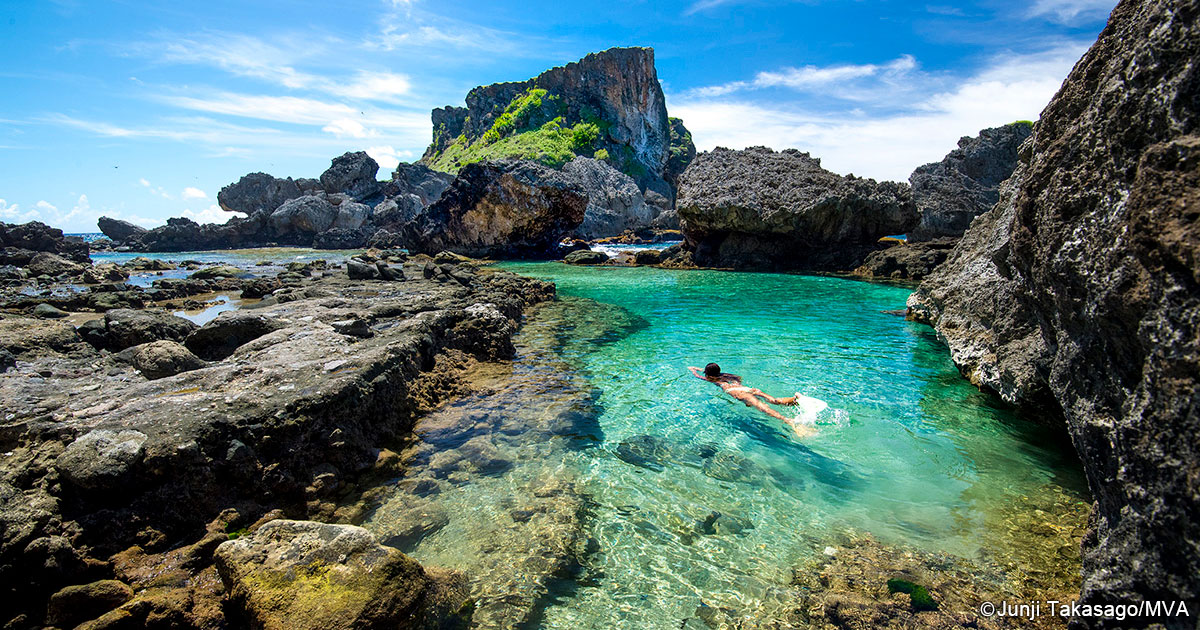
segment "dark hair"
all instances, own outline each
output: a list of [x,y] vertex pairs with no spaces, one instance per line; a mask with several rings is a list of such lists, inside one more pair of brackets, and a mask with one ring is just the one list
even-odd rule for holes
[[716,377],[722,374],[720,366],[716,363],[709,363],[705,366],[704,371],[705,375],[709,377]]

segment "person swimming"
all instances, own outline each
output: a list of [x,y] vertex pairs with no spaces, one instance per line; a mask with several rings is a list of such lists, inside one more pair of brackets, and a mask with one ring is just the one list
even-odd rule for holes
[[688,368],[696,377],[717,385],[727,394],[749,406],[760,410],[777,419],[781,420],[789,426],[801,437],[811,436],[816,432],[814,428],[795,419],[786,417],[770,407],[766,403],[783,406],[795,406],[798,401],[798,395],[784,398],[775,398],[756,388],[743,386],[741,376],[722,372],[718,363],[709,363],[703,368],[689,366]]

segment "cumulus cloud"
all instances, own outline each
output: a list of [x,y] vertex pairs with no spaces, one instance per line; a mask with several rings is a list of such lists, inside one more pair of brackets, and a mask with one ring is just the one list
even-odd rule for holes
[[186,187],[181,194],[181,199],[207,199],[208,195],[204,191],[194,187]]
[[381,168],[388,170],[393,170],[402,161],[412,160],[416,157],[414,151],[404,150],[397,150],[394,146],[387,145],[385,146],[373,146],[366,149],[366,153],[380,164]]
[[235,217],[243,217],[247,216],[245,213],[224,211],[216,203],[197,211],[190,209],[184,209],[180,215],[202,224],[209,223],[223,224]]
[[[879,101],[904,104],[887,111],[864,113],[806,99],[797,100],[749,101],[736,98],[713,98],[691,93],[669,100],[670,113],[682,118],[702,151],[719,146],[737,148],[763,144],[778,149],[795,147],[822,158],[824,166],[836,172],[900,181],[905,180],[916,166],[941,159],[963,135],[973,135],[983,128],[1001,125],[1020,119],[1036,119],[1087,46],[1080,43],[1033,54],[999,56],[973,75],[953,81],[945,77],[930,77],[916,85],[896,87],[896,96]],[[887,85],[866,86],[887,93]]]

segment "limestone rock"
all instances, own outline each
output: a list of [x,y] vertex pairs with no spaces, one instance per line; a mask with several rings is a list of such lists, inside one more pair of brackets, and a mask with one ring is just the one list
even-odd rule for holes
[[355,202],[346,202],[339,205],[330,229],[355,230],[361,227],[367,220],[371,213],[371,207],[364,204]]
[[[1200,232],[1195,218],[1200,211],[1200,89],[1195,60],[1200,57],[1200,4],[1192,0],[1121,1],[1094,45],[1077,64],[1040,118],[1032,139],[1022,146],[1018,171],[1004,186],[998,206],[976,219],[950,257],[908,300],[915,317],[933,324],[961,369],[1010,400],[1044,409],[1060,407],[1096,499],[1091,518],[1092,530],[1084,540],[1082,604],[1184,600],[1193,611],[1200,608],[1200,499],[1195,490],[1194,467],[1180,463],[1200,461],[1200,386]],[[1155,620],[1075,619],[1087,628],[1144,627]]]
[[910,177],[913,198],[921,215],[920,223],[907,235],[910,242],[926,241],[941,237],[958,237],[966,230],[973,218],[991,209],[999,199],[999,185],[1010,177],[1016,167],[1018,147],[1032,134],[1032,123],[1018,122],[1000,127],[981,130],[979,137],[963,137],[956,148],[941,161],[918,167]]
[[820,161],[793,149],[777,152],[764,147],[754,147],[740,151],[719,148],[699,155],[682,176],[677,207],[684,235],[698,265],[747,268],[793,268],[845,270],[857,267],[883,236],[903,233],[915,225],[918,218],[908,185],[833,174],[820,167]]
[[133,598],[133,591],[128,585],[116,580],[101,580],[91,583],[65,587],[52,595],[49,601],[46,620],[49,625],[64,627],[74,627],[80,623],[97,617],[117,607]]
[[563,166],[562,171],[577,181],[587,197],[588,202],[583,221],[574,232],[575,237],[588,240],[618,235],[627,230],[649,226],[654,217],[654,208],[648,206],[635,181],[603,161],[582,157],[578,157]]
[[352,526],[275,519],[251,534],[222,544],[215,553],[216,564],[233,606],[255,627],[323,630],[404,629],[455,627],[455,619],[468,600],[465,577],[458,573],[441,572],[432,574],[398,550],[380,545],[368,531]]
[[114,263],[104,263],[88,268],[83,272],[82,277],[85,284],[99,284],[119,282],[123,282],[129,278],[129,273]]
[[440,199],[404,227],[404,238],[413,252],[430,254],[446,250],[477,258],[552,257],[558,243],[584,220],[587,199],[574,179],[552,169],[530,162],[518,160],[504,160],[499,162],[473,164],[465,167]]
[[453,175],[431,169],[426,165],[418,163],[406,163],[400,162],[392,175],[392,182],[398,186],[400,194],[411,194],[417,197],[422,207],[429,205],[437,200],[453,180]]
[[98,226],[101,232],[115,243],[119,244],[134,240],[147,232],[145,228],[123,220],[115,219],[105,216],[101,216],[98,220]]
[[381,186],[376,177],[379,167],[378,163],[365,152],[348,152],[332,160],[331,166],[320,177],[321,186],[328,193],[345,193],[356,199],[364,199],[378,192]]
[[929,275],[945,260],[959,240],[954,238],[940,238],[928,241],[900,243],[868,255],[862,266],[854,270],[853,274],[864,277],[897,280],[918,281]]
[[323,197],[309,195],[290,200],[283,204],[270,215],[270,224],[277,234],[287,234],[301,232],[313,234],[325,231],[331,227],[338,214],[337,208]]
[[74,327],[67,322],[17,317],[0,319],[0,348],[17,357],[24,355],[39,356],[69,352],[79,346],[82,340]]
[[84,270],[84,266],[53,253],[47,252],[38,252],[29,262],[26,268],[29,273],[34,276],[43,275],[53,276],[81,274]]
[[185,319],[160,311],[125,309],[112,309],[105,313],[102,341],[92,338],[86,339],[95,346],[98,341],[100,347],[112,350],[119,350],[149,342],[162,340],[181,341],[198,328],[196,324]]
[[206,363],[177,341],[162,340],[138,345],[124,350],[118,356],[127,361],[148,379],[158,379],[205,367]]
[[279,319],[260,314],[236,311],[223,312],[216,318],[190,333],[184,341],[184,345],[199,357],[212,361],[220,360],[229,356],[242,345],[285,326]]
[[87,490],[107,490],[117,488],[130,480],[133,469],[142,460],[143,448],[147,436],[140,431],[124,430],[95,429],[74,440],[57,459],[56,466],[65,479],[77,487]]
[[36,252],[47,252],[56,254],[74,262],[86,264],[90,262],[88,244],[81,239],[74,237],[65,237],[62,231],[35,221],[22,224],[9,224],[0,222],[0,264],[26,265]]
[[243,176],[238,182],[228,185],[221,189],[217,196],[218,203],[223,210],[251,214],[262,211],[272,212],[285,202],[303,196],[300,187],[291,178],[281,179],[262,172],[255,172]]
[[603,252],[588,250],[581,250],[572,252],[566,256],[564,260],[567,264],[590,265],[602,264],[608,260],[609,256]]

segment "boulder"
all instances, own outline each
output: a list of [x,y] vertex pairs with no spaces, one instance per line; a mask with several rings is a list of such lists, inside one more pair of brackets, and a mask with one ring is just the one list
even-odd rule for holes
[[957,237],[962,235],[975,217],[991,209],[999,199],[999,185],[1010,177],[1016,167],[1018,147],[1032,134],[1032,123],[1022,121],[996,128],[982,130],[977,137],[963,137],[955,150],[951,151],[942,161],[918,167],[909,178],[913,199],[921,216],[920,222],[908,235],[908,240],[913,243],[945,237]]
[[53,594],[50,598],[47,610],[46,621],[49,625],[68,628],[74,627],[83,622],[96,618],[130,600],[134,595],[132,588],[125,583],[115,580],[102,580],[86,584],[68,586]]
[[147,232],[145,228],[123,220],[115,219],[101,215],[98,220],[98,226],[102,233],[109,238],[115,243],[124,243],[130,241],[134,241]]
[[82,340],[74,327],[67,322],[19,317],[7,317],[0,320],[0,349],[18,357],[24,355],[35,356],[68,353],[79,347]]
[[158,271],[175,269],[176,265],[166,261],[158,259],[153,259],[141,256],[138,256],[123,264],[127,268],[140,271]]
[[356,259],[349,259],[347,262],[347,273],[349,278],[353,280],[370,280],[379,278],[379,270],[376,265]]
[[348,152],[332,160],[331,166],[320,176],[320,181],[325,193],[344,193],[356,199],[367,198],[379,192],[382,186],[376,179],[379,168],[378,163],[365,152]]
[[397,549],[380,545],[369,531],[358,527],[301,521],[272,520],[251,534],[220,544],[214,557],[232,607],[243,615],[251,627],[324,630],[417,629],[453,628],[467,621],[457,616],[471,611],[465,576],[459,573],[427,570]]
[[661,261],[661,252],[657,250],[638,250],[634,252],[634,260],[637,265],[658,265]]
[[378,226],[393,226],[398,228],[416,217],[425,207],[420,197],[415,194],[405,194],[392,198],[388,198],[376,205],[372,215],[372,221]]
[[606,262],[610,257],[603,252],[588,250],[578,250],[567,255],[564,260],[567,264],[588,265],[597,265]]
[[312,241],[312,248],[317,249],[333,250],[354,249],[359,249],[367,246],[369,232],[363,228],[349,229],[332,228],[316,235]]
[[34,317],[45,319],[60,319],[68,316],[70,314],[46,303],[41,303],[34,307],[32,313]]
[[122,350],[129,347],[160,340],[182,341],[198,327],[195,323],[165,312],[154,310],[141,310],[118,308],[106,312],[103,321],[103,328],[84,339],[100,348],[112,350]]
[[347,201],[337,206],[337,212],[329,229],[356,230],[362,226],[367,220],[371,213],[371,207],[360,203]]
[[918,217],[908,185],[834,174],[820,167],[820,161],[793,149],[776,152],[762,146],[738,151],[721,148],[699,155],[681,178],[677,208],[682,225],[682,231],[697,264],[705,266],[770,269],[848,270],[859,266],[867,254],[881,247],[877,241],[883,236],[904,233],[917,224]]
[[183,342],[186,347],[198,356],[209,361],[219,361],[231,355],[242,345],[269,333],[284,327],[285,323],[275,318],[260,314],[237,311],[228,311],[190,333]]
[[299,232],[311,234],[322,232],[330,228],[338,214],[337,208],[327,200],[321,196],[308,195],[287,201],[272,213],[269,218],[270,227],[277,233],[281,235],[293,234]]
[[558,243],[582,222],[588,201],[572,177],[538,164],[521,160],[503,160],[498,162],[473,164],[463,168],[442,197],[403,228],[404,239],[413,252],[430,254],[446,250],[477,258],[532,258],[553,256]]
[[428,206],[437,200],[454,179],[452,174],[434,170],[423,164],[400,162],[393,173],[391,182],[398,187],[397,193],[389,196],[413,195],[417,198],[421,207]]
[[189,275],[189,278],[197,280],[204,280],[220,278],[235,278],[248,274],[243,270],[236,267],[225,265],[216,265],[218,266],[207,267],[196,271]]
[[74,440],[57,458],[55,466],[64,479],[76,487],[86,490],[99,491],[116,489],[131,480],[133,470],[143,458],[143,446],[148,438],[144,433],[132,430],[95,429]]
[[78,237],[65,237],[62,231],[36,221],[23,224],[9,224],[0,222],[0,264],[12,264],[24,267],[35,252],[47,252],[55,254],[77,263],[90,263],[88,244]]
[[[975,219],[950,257],[908,299],[912,318],[933,324],[964,374],[1010,401],[1035,409],[1038,416],[1054,418],[1060,409],[1095,498],[1083,552],[1082,604],[1099,605],[1126,602],[1183,601],[1195,615],[1200,606],[1200,503],[1194,465],[1200,454],[1200,238],[1200,90],[1195,59],[1200,58],[1200,6],[1193,0],[1124,1],[1116,5],[1108,24],[1041,115],[1033,135],[1020,149],[1018,169],[1002,187],[997,206]],[[1133,628],[1163,621],[1149,617],[1126,618],[1075,618],[1080,628]],[[1192,621],[1166,620],[1166,627],[1185,627]]]
[[82,264],[74,262],[56,254],[48,252],[40,252],[33,256],[25,268],[33,276],[45,275],[55,277],[62,275],[76,275],[82,273],[86,267]]
[[853,271],[854,275],[864,277],[897,280],[918,281],[927,276],[945,260],[959,240],[955,238],[940,238],[923,242],[905,242],[871,253],[860,267]]
[[128,348],[117,355],[118,359],[126,361],[150,380],[154,380],[205,367],[206,363],[176,341],[162,340],[138,345]]
[[583,221],[573,233],[575,237],[588,240],[618,235],[627,230],[649,226],[655,215],[655,209],[647,205],[634,179],[612,167],[607,162],[583,157],[578,157],[563,166],[563,173],[575,178],[587,197],[588,202]]
[[84,271],[82,275],[82,279],[85,284],[102,284],[128,281],[129,273],[114,263],[103,263],[89,268]]
[[299,197],[303,194],[297,183],[290,178],[280,179],[261,172],[246,174],[236,182],[221,189],[217,196],[218,203],[224,211],[252,214],[262,211],[272,212],[285,202]]

